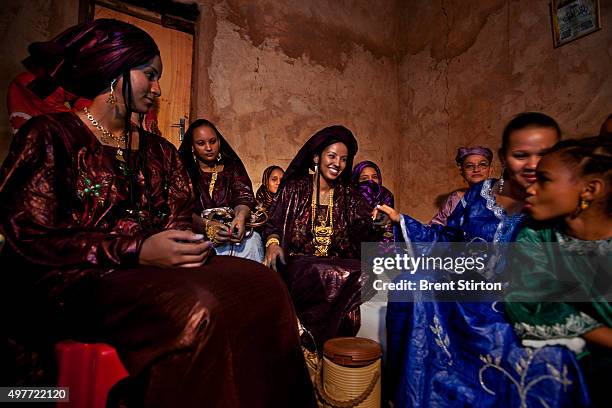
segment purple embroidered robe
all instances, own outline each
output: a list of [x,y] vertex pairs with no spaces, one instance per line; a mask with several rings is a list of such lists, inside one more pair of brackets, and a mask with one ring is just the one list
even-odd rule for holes
[[[379,241],[381,233],[373,229],[370,211],[366,202],[351,186],[340,184],[334,189],[333,234],[328,257],[315,257],[311,221],[313,184],[310,175],[287,181],[279,190],[270,212],[270,218],[265,228],[265,237],[276,234],[281,238],[281,244],[287,257],[287,266],[281,272],[287,284],[299,317],[303,325],[314,336],[314,343],[319,349],[327,339],[339,336],[354,336],[360,328],[359,306],[362,302],[361,290],[364,285],[364,278],[361,274],[360,253],[360,245],[362,241]],[[319,205],[316,216],[326,218],[327,205]],[[311,339],[302,337],[307,345],[312,345]]]

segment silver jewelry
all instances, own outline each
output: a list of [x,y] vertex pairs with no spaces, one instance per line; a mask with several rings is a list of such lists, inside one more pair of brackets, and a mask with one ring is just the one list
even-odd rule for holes
[[116,98],[114,94],[114,87],[117,81],[116,79],[113,79],[110,84],[110,94],[107,100],[107,103],[114,105],[116,102]]
[[499,194],[503,193],[503,189],[505,180],[504,181],[505,169],[505,165],[502,169],[501,176],[498,182],[498,192]]

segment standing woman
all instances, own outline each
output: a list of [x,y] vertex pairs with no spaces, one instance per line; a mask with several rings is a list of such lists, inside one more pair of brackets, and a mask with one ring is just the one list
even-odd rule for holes
[[[482,146],[464,147],[459,148],[455,159],[461,175],[468,185],[470,187],[489,178],[490,176],[493,153],[489,148]],[[446,220],[452,213],[464,194],[465,190],[457,190],[452,192],[441,206],[437,214],[430,220],[430,225],[435,224],[446,225]]]
[[[259,233],[251,230],[247,236],[246,225],[256,204],[250,179],[242,162],[239,157],[220,133],[214,124],[204,119],[198,119],[189,126],[179,150],[179,154],[189,174],[194,187],[197,214],[212,208],[228,207],[232,209],[234,213],[228,228],[218,224],[211,231],[208,238],[216,244],[216,252],[220,255],[232,255],[260,262],[263,260],[263,245]],[[216,222],[207,222],[207,226]]]
[[612,367],[612,306],[609,300],[612,280],[612,140],[600,136],[560,142],[540,161],[537,171],[537,182],[528,189],[528,209],[536,223],[521,230],[517,238],[517,252],[510,262],[511,270],[518,273],[511,285],[505,310],[518,336],[531,347],[539,348],[549,345],[568,346],[576,353],[587,382],[593,407],[606,407],[610,405],[609,390]]
[[3,276],[2,310],[11,312],[3,319],[5,329],[16,338],[45,344],[68,338],[86,342],[106,342],[115,347],[130,376],[113,393],[128,406],[163,407],[217,407],[310,405],[310,393],[291,304],[282,281],[266,268],[234,257],[209,257],[211,244],[190,230],[193,201],[189,178],[172,144],[131,122],[132,112],[144,115],[161,93],[159,81],[163,69],[157,45],[147,33],[129,24],[113,20],[103,19],[72,27],[49,42],[31,44],[27,66],[37,66],[37,80],[42,88],[59,86],[75,95],[93,100],[90,107],[78,113],[64,112],[36,116],[23,125],[13,140],[9,153],[0,170],[0,231],[7,239],[2,252]]
[[256,199],[259,207],[261,207],[264,211],[268,212],[277,193],[285,171],[280,167],[276,165],[272,165],[265,169],[262,176],[262,183],[256,194]]
[[[387,384],[389,395],[396,407],[421,406],[451,407],[460,406],[499,407],[534,406],[544,405],[542,401],[549,406],[585,406],[586,393],[575,357],[567,349],[552,347],[543,348],[533,359],[518,341],[504,314],[503,304],[489,301],[438,301],[434,294],[416,292],[416,296],[431,297],[426,301],[417,297],[413,303],[390,297],[387,312]],[[520,228],[526,220],[525,203],[528,188],[536,181],[536,167],[541,158],[560,138],[561,134],[558,124],[549,116],[536,112],[525,112],[514,117],[504,128],[499,156],[504,167],[503,178],[498,180],[488,179],[470,188],[449,218],[446,226],[436,224],[428,226],[387,206],[379,206],[400,228],[396,228],[398,237],[407,243],[454,242],[483,242],[504,243],[513,242]],[[485,268],[478,279],[496,282],[493,268]],[[444,270],[429,272],[436,281],[444,281],[447,277]],[[554,372],[563,373],[565,377],[554,378]]]
[[[357,151],[357,143],[351,131],[342,126],[330,126],[319,131],[308,140],[292,161],[286,172],[265,228],[266,246],[265,263],[275,269],[280,271],[287,285],[301,322],[311,336],[303,335],[304,345],[312,350],[315,346],[320,350],[326,340],[339,336],[355,336],[360,326],[360,314],[359,307],[362,302],[361,290],[364,284],[361,272],[360,253],[360,242],[379,240],[380,235],[373,229],[371,213],[366,202],[350,185],[350,171],[353,159]],[[309,170],[314,170],[314,175],[309,174]]]

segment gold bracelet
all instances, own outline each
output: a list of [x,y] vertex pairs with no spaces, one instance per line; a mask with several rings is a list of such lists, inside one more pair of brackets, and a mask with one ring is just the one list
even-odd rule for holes
[[275,244],[280,245],[280,240],[274,237],[270,237],[266,242],[265,246],[267,249],[270,245]]

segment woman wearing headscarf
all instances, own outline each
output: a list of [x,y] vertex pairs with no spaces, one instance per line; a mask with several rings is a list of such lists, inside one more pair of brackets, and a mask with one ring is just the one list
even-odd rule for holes
[[216,221],[205,221],[205,227],[209,239],[215,243],[216,253],[220,255],[231,255],[260,262],[263,260],[263,245],[259,233],[254,231],[246,232],[246,223],[256,206],[251,181],[240,158],[212,122],[204,119],[198,119],[189,126],[179,150],[180,156],[191,178],[196,199],[196,211],[199,215],[204,210],[208,210],[225,207],[233,210],[233,216],[228,227]]
[[277,193],[285,171],[280,167],[276,165],[272,165],[265,169],[262,176],[262,183],[256,194],[256,199],[258,206],[266,212],[268,212]]
[[[344,126],[330,126],[319,131],[310,138],[294,158],[285,174],[265,228],[266,246],[265,263],[280,271],[287,285],[302,325],[310,335],[303,335],[303,343],[308,349],[319,348],[326,340],[338,336],[355,336],[360,325],[359,306],[362,302],[361,291],[363,284],[360,261],[360,242],[379,240],[381,234],[374,229],[370,211],[366,202],[350,184],[350,171],[358,146],[353,134]],[[310,170],[314,170],[314,175],[309,174]]]
[[[468,185],[470,187],[489,178],[490,176],[493,153],[489,148],[482,146],[476,146],[474,147],[462,147],[458,149],[455,161],[460,170],[461,175]],[[438,212],[431,220],[429,225],[435,224],[446,225],[447,219],[452,213],[464,194],[466,190],[457,190],[452,192],[441,206]]]
[[[376,205],[384,204],[394,208],[394,197],[391,191],[382,185],[382,174],[380,168],[372,161],[366,160],[359,163],[354,167],[352,175],[352,184],[361,194],[365,199],[372,211],[375,209]],[[383,235],[382,242],[392,242],[394,237],[392,224],[388,224]]]
[[70,28],[52,41],[30,45],[26,66],[33,67],[42,90],[60,86],[72,94],[93,100],[91,106],[80,112],[63,112],[36,116],[21,127],[0,170],[0,231],[7,239],[2,255],[4,285],[3,309],[12,311],[3,324],[13,335],[43,343],[69,338],[87,342],[103,341],[115,347],[130,375],[113,393],[129,406],[182,407],[292,406],[311,403],[311,393],[299,344],[295,316],[282,281],[266,268],[238,258],[209,256],[211,244],[190,230],[193,199],[189,178],[173,145],[131,122],[132,112],[143,115],[161,94],[158,80],[163,71],[158,48],[149,34],[127,23],[104,19]]
[[[584,381],[574,354],[564,347],[545,347],[535,351],[522,346],[504,313],[503,290],[475,289],[441,290],[425,285],[422,291],[389,291],[386,317],[387,355],[385,373],[387,393],[394,407],[527,407],[536,406],[559,407],[589,407]],[[528,191],[537,179],[536,167],[542,156],[561,139],[561,130],[554,118],[539,112],[523,112],[510,119],[502,134],[499,156],[504,168],[501,179],[488,179],[471,187],[448,219],[447,225],[423,225],[415,219],[383,205],[377,208],[387,213],[396,224],[396,237],[406,243],[405,250],[420,256],[464,260],[466,254],[485,257],[482,266],[471,271],[451,266],[440,268],[424,266],[394,279],[425,279],[436,284],[465,278],[464,282],[495,282],[504,287],[506,280],[515,272],[501,273],[510,255],[505,251],[529,219]],[[486,242],[492,243],[483,253],[478,250]]]
[[394,207],[394,197],[391,191],[383,186],[381,170],[377,164],[368,160],[366,160],[359,163],[354,167],[352,175],[352,183],[355,186],[368,202],[373,210],[377,204],[385,204],[391,207]]

